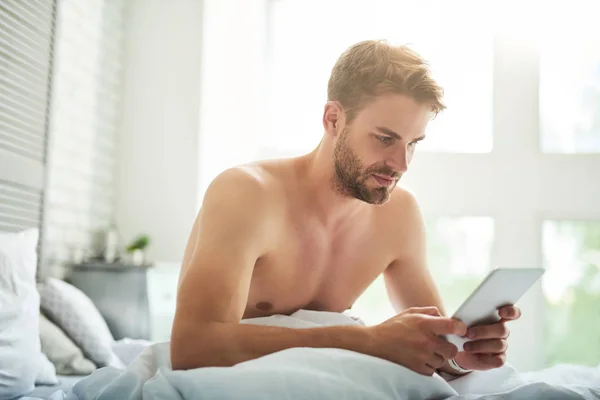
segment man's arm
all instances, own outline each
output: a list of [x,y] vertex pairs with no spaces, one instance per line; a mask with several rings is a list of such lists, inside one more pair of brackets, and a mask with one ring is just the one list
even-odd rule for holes
[[[443,306],[438,290],[426,265],[425,230],[421,214],[416,200],[407,192],[404,200],[400,205],[399,215],[403,215],[403,219],[400,223],[401,229],[399,240],[401,250],[398,256],[385,272],[385,280],[389,295],[397,310],[407,307],[420,306],[424,305],[437,307],[441,315],[445,314]],[[506,360],[507,340],[509,333],[506,322],[518,319],[521,315],[520,309],[509,305],[499,309],[501,320],[495,323],[471,327],[465,332],[470,341],[466,343],[464,347],[465,351],[460,352],[453,357],[462,368],[474,370],[488,370],[502,366]],[[439,369],[443,372],[454,375],[464,375],[456,372],[446,363]]]
[[253,269],[257,260],[267,252],[270,240],[277,232],[272,206],[276,206],[272,195],[266,192],[265,183],[262,179],[245,170],[231,169],[217,177],[208,189],[188,243],[181,274],[171,341],[171,359],[173,369],[187,369],[208,366],[228,366],[291,347],[337,347],[369,354],[371,350],[371,336],[367,328],[355,326],[298,329],[239,324],[246,307]]
[[[427,267],[425,243],[425,225],[416,201],[413,196],[406,192],[397,209],[402,218],[399,222],[400,231],[398,235],[399,251],[398,257],[387,269],[384,274],[387,289],[391,300],[398,312],[405,307],[426,306],[436,306],[440,315],[444,315],[445,311],[437,288]],[[521,316],[521,312],[517,307],[507,306],[499,309],[501,321],[493,324],[470,327],[466,333],[470,340],[465,346],[465,350],[455,355],[455,360],[462,368],[482,371],[495,368],[501,367],[506,360],[507,339],[509,332],[505,322],[517,319]],[[446,362],[439,370],[452,375],[465,375],[457,372]]]
[[446,314],[441,297],[427,264],[426,241],[425,225],[416,199],[408,192],[403,192],[395,207],[396,214],[401,215],[400,220],[394,216],[398,229],[395,233],[394,241],[398,243],[397,247],[398,251],[394,260],[384,272],[384,278],[388,294],[396,312],[409,307],[434,306],[438,308],[441,314]]
[[[394,209],[398,211],[398,215],[402,215],[398,225],[400,230],[397,238],[399,253],[395,259],[384,272],[384,279],[389,298],[396,312],[400,312],[406,308],[432,306],[437,308],[441,316],[446,316],[446,312],[438,289],[427,265],[426,246],[426,235],[425,226],[421,212],[417,202],[413,195],[408,192],[403,192],[399,202]],[[452,369],[447,362],[440,370],[453,375],[463,375]]]

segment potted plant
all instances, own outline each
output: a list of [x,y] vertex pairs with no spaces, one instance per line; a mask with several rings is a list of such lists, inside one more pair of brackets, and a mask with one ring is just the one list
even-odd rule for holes
[[126,248],[127,253],[130,254],[131,262],[135,265],[140,265],[144,264],[145,260],[145,255],[144,251],[149,246],[150,240],[147,235],[140,235],[134,239]]

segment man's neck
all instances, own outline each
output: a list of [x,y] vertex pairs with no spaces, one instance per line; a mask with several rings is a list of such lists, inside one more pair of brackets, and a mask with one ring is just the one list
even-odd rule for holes
[[365,206],[363,202],[355,198],[341,194],[334,186],[334,178],[335,170],[333,158],[333,146],[324,139],[316,149],[304,157],[305,168],[304,169],[304,181],[306,189],[306,194],[310,204],[311,209],[314,213],[324,224],[328,228],[334,228],[352,216],[359,210]]

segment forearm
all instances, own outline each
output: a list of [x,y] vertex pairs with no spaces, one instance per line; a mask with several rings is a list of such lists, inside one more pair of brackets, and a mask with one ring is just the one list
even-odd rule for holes
[[372,353],[372,349],[369,328],[361,326],[337,326],[299,329],[246,324],[224,323],[210,323],[199,328],[196,335],[183,333],[177,337],[172,337],[172,353],[173,369],[188,369],[213,366],[231,366],[241,362],[253,359],[285,349],[297,347],[328,348],[337,348],[355,351],[366,354]]

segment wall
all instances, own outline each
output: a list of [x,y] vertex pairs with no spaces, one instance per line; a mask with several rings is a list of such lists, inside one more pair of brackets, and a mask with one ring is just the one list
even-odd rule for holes
[[106,229],[114,218],[115,189],[114,185],[118,128],[120,124],[124,18],[126,11],[124,0],[107,2],[96,0],[81,2],[74,0],[64,0],[58,2],[50,110],[46,194],[45,198],[43,260],[40,270],[41,274],[62,275],[61,265],[94,253],[98,244],[95,240],[98,232]]
[[119,144],[119,162],[117,186],[116,219],[123,240],[127,242],[139,233],[149,234],[152,241],[147,255],[154,260],[180,260],[198,207],[198,157],[199,113],[203,0],[135,0],[130,3],[130,13],[126,24],[127,29],[125,87],[123,102],[123,121]]
[[208,185],[217,174],[229,167],[255,160],[266,128],[266,76],[265,63],[266,59],[267,29],[267,0],[205,0],[204,38],[202,48],[202,72],[200,138],[200,170],[198,191],[200,199]]

